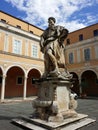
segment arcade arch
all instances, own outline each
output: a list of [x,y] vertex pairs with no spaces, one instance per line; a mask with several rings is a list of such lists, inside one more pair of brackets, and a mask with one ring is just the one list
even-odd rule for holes
[[34,68],[33,68],[29,70],[28,73],[27,86],[27,96],[37,95],[37,88],[33,83],[33,81],[32,83],[33,79],[37,79],[41,77],[41,75],[40,71]]
[[88,96],[98,96],[98,81],[97,76],[95,72],[91,70],[88,70],[84,71],[81,75],[81,81],[82,93],[87,95]]
[[27,70],[27,69],[25,70],[22,66],[16,65],[12,65],[8,67],[3,70],[2,66],[1,68],[0,66],[0,75],[2,79],[1,80],[0,87],[0,91],[1,101],[4,101],[5,98],[21,97],[23,97],[23,99],[25,99],[27,95],[28,96],[32,96],[37,94],[37,89],[32,83],[32,78],[39,78],[41,77],[41,73],[38,69],[34,68],[31,68]]
[[21,68],[23,67],[17,66],[10,66],[8,69],[7,67],[6,76],[5,91],[5,98],[19,97],[23,97],[24,83],[24,79],[25,73],[23,69]]

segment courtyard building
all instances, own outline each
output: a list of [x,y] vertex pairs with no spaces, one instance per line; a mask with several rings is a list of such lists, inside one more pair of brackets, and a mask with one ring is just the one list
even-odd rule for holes
[[[41,53],[39,44],[40,40],[40,36],[43,32],[43,30],[29,23],[10,15],[4,12],[0,11],[0,98],[1,102],[5,100],[6,99],[20,97],[24,99],[28,97],[37,95],[37,88],[33,83],[33,79],[38,78],[36,79],[40,78],[44,71],[44,67],[43,54]],[[75,79],[72,90],[76,92],[78,95],[82,96],[98,96],[98,24],[95,24],[84,28],[70,33],[65,41],[65,61],[69,72],[73,74],[73,78]]]
[[33,85],[33,79],[36,78],[40,78],[44,69],[43,60],[43,55],[40,51],[39,43],[40,39],[40,35],[42,34],[43,30],[32,25],[26,22],[16,18],[12,16],[1,11],[0,12],[0,93],[1,101],[5,101],[3,100],[9,98],[21,97],[24,99],[25,99],[30,96],[37,95],[37,87]]
[[67,38],[65,42],[66,46],[65,53],[65,58],[67,67],[70,72],[71,74],[72,72],[74,79],[75,77],[75,82],[73,87],[72,90],[74,90],[78,95],[87,96],[98,96],[98,23],[93,25],[92,25],[76,31],[70,33]]

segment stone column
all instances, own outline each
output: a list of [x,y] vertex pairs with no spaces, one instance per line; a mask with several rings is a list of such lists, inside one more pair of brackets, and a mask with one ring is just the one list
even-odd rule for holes
[[27,77],[24,77],[24,83],[23,96],[24,101],[26,98],[27,85]]
[[79,91],[81,97],[82,91],[81,80],[81,78],[79,78]]
[[5,101],[4,100],[5,92],[5,83],[6,75],[3,75],[2,79],[2,83],[1,92],[1,102]]

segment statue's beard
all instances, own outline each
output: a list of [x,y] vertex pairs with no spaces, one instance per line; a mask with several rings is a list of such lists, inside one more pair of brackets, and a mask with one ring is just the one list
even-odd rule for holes
[[54,25],[49,26],[50,29],[53,30],[54,30]]

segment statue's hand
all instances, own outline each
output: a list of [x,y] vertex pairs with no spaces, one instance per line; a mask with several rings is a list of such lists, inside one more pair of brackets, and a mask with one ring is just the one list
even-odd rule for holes
[[41,47],[40,50],[43,54],[44,52],[44,47]]
[[52,36],[50,37],[44,41],[44,46],[45,46],[49,43],[57,39],[58,38]]

